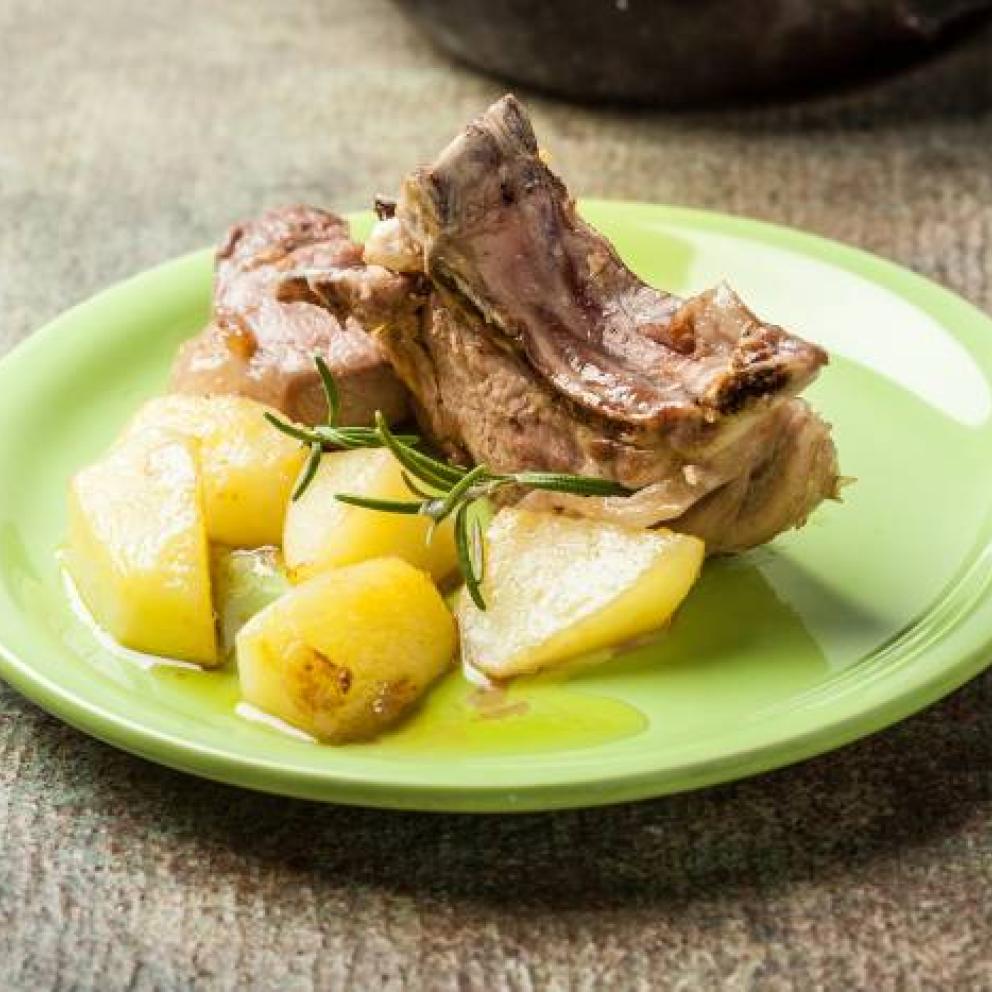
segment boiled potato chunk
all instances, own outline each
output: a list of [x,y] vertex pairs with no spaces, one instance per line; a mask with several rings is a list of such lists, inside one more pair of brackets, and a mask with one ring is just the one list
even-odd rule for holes
[[200,441],[200,458],[208,536],[213,541],[235,547],[250,548],[279,543],[290,495],[305,457],[305,451],[298,442],[280,433],[264,419],[266,406],[246,397],[221,395],[207,396],[172,394],[150,400],[136,413],[127,434],[156,426],[183,434]]
[[482,586],[488,609],[481,612],[463,592],[457,609],[465,661],[491,677],[502,679],[548,668],[580,654],[615,645],[663,625],[680,604],[697,578],[704,555],[703,543],[696,538],[667,531],[637,530],[601,522],[508,508],[497,513],[486,535],[486,577]]
[[212,665],[218,660],[211,592],[209,553],[198,473],[196,443],[181,435],[160,431],[136,433],[112,449],[103,460],[79,472],[70,483],[68,539],[64,562],[81,598],[95,620],[123,646],[143,652]]
[[335,452],[324,456],[314,479],[304,495],[289,507],[283,538],[283,548],[286,564],[294,581],[301,581],[328,569],[382,556],[398,557],[440,579],[455,570],[457,562],[451,518],[438,526],[428,543],[429,521],[421,516],[388,513],[341,503],[334,498],[337,492],[387,500],[415,500],[403,480],[399,463],[388,450],[379,448]]
[[456,649],[456,628],[452,615],[427,575],[397,558],[381,558],[325,572],[297,586],[250,620],[237,636],[237,659],[242,695],[247,702],[327,742],[340,743],[371,738],[398,718],[451,663]]

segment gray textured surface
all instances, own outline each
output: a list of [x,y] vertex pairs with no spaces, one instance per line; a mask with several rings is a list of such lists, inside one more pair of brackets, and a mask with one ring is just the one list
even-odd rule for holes
[[[992,679],[986,675],[932,710],[877,737],[806,765],[710,792],[616,809],[510,819],[397,815],[324,807],[243,793],[162,770],[87,740],[0,686],[0,989],[542,989],[547,988],[992,989]],[[425,157],[499,88],[445,63],[378,0],[255,0],[248,2],[0,0],[0,347],[5,348],[65,307],[120,277],[214,239],[231,218],[283,200],[310,199],[342,208],[362,205],[371,189],[389,189],[407,163]],[[992,302],[992,34],[980,33],[958,50],[877,87],[797,106],[678,116],[581,110],[541,100],[532,102],[544,141],[582,192],[715,207],[790,223],[866,246],[940,280],[989,310]]]

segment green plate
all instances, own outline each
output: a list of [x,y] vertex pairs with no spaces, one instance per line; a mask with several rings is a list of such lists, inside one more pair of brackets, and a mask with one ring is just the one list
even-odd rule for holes
[[857,478],[841,504],[823,506],[807,527],[744,557],[711,562],[668,633],[563,682],[520,683],[503,701],[481,703],[472,687],[455,673],[402,729],[374,743],[337,748],[315,746],[238,716],[234,674],[142,667],[104,647],[68,607],[55,558],[64,528],[64,492],[70,473],[101,453],[139,402],[164,387],[174,346],[204,323],[210,305],[211,252],[205,251],[173,261],[102,293],[45,327],[0,363],[0,673],[29,698],[84,731],[157,762],[238,785],[321,800],[424,810],[532,810],[632,800],[738,778],[817,754],[879,729],[932,702],[984,668],[991,656],[992,618],[989,494],[992,490],[992,322],[968,304],[928,281],[868,254],[801,233],[734,217],[656,206],[588,201],[582,208],[647,280],[686,294],[727,278],[760,314],[824,344],[834,357],[809,397],[834,425],[844,473]]

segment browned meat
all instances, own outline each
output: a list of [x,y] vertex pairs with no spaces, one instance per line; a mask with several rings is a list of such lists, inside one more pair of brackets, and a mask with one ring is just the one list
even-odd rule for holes
[[[342,423],[369,424],[376,409],[381,409],[391,421],[402,419],[408,412],[406,392],[367,330],[366,319],[372,311],[398,313],[413,306],[408,278],[364,263],[361,246],[350,240],[347,223],[334,215],[312,207],[296,206],[267,211],[255,220],[234,226],[218,251],[214,292],[214,321],[181,348],[173,370],[172,385],[177,391],[197,393],[238,393],[266,402],[300,422],[315,423],[327,418],[326,403],[313,362],[314,354],[326,357],[342,393]],[[287,273],[313,269],[332,274],[350,303],[333,312],[302,299],[282,299]]]
[[755,317],[725,285],[685,302],[645,285],[623,264],[608,241],[579,219],[562,183],[543,164],[527,117],[513,97],[505,97],[465,130],[431,167],[418,170],[404,182],[393,225],[372,234],[366,255],[405,271],[417,263],[435,290],[419,325],[389,326],[377,335],[400,376],[412,390],[423,426],[450,453],[500,469],[564,470],[605,476],[642,491],[633,497],[598,500],[533,495],[529,499],[648,525],[664,522],[705,537],[714,551],[751,547],[802,521],[821,500],[837,493],[837,464],[828,428],[796,395],[828,360],[823,350]]
[[780,404],[774,413],[763,419],[764,434],[761,450],[754,459],[745,460],[746,469],[692,506],[678,519],[679,528],[702,537],[710,547],[725,551],[739,551],[767,542],[783,530],[804,523],[813,508],[825,497],[837,497],[839,485],[836,451],[828,427],[802,399],[793,399]]

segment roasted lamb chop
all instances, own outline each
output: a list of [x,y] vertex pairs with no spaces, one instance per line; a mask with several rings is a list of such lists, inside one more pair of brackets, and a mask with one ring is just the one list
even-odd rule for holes
[[[377,408],[393,422],[408,414],[408,396],[380,349],[368,334],[371,314],[414,312],[419,303],[411,291],[411,278],[363,262],[362,247],[351,240],[346,221],[332,214],[303,205],[269,210],[256,219],[233,227],[217,252],[213,322],[181,348],[173,370],[174,390],[201,394],[232,393],[246,395],[276,407],[295,420],[312,424],[326,419],[327,406],[313,359],[316,354],[327,359],[342,394],[341,424],[369,425]],[[334,280],[344,301],[335,312],[293,296],[285,284],[286,273],[315,269]]]
[[450,456],[503,471],[533,469],[600,475],[637,490],[635,496],[600,499],[534,494],[526,499],[646,526],[663,524],[704,537],[711,551],[744,550],[804,522],[817,503],[838,493],[838,468],[828,426],[797,395],[828,360],[824,350],[756,317],[726,285],[685,301],[644,284],[626,267],[607,240],[580,219],[564,186],[542,161],[528,117],[510,95],[500,100],[453,141],[432,166],[418,169],[404,181],[394,216],[384,219],[367,244],[365,258],[404,273],[419,271],[428,278],[432,292],[417,321],[382,322],[376,338],[413,395],[421,426]]

